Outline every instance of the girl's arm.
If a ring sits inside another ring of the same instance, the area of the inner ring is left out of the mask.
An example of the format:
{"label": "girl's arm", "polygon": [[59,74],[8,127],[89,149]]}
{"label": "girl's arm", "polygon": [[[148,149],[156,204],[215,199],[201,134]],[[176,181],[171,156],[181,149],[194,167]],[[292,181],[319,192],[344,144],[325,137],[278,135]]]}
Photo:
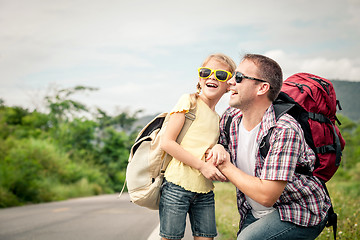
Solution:
{"label": "girl's arm", "polygon": [[198,170],[207,178],[211,180],[224,181],[227,180],[220,171],[210,162],[206,162],[196,158],[191,153],[187,151],[176,142],[176,139],[180,132],[184,124],[185,120],[185,113],[173,113],[170,117],[164,134],[161,140],[161,148],[175,158],[180,161],[187,165],[192,167]]}

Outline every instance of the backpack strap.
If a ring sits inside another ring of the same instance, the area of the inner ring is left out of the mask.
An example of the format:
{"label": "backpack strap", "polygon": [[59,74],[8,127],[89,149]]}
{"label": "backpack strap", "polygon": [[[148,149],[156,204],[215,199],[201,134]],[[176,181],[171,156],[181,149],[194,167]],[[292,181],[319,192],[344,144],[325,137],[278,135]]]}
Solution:
{"label": "backpack strap", "polygon": [[323,115],[322,114],[309,112],[308,114],[310,119],[314,120],[321,123],[326,123],[332,126],[333,133],[334,137],[334,144],[332,145],[326,145],[319,147],[316,148],[316,154],[320,153],[323,154],[329,152],[335,152],[336,154],[336,158],[335,165],[338,166],[340,165],[341,158],[342,154],[340,141],[334,125],[331,121],[330,119]]}
{"label": "backpack strap", "polygon": [[[287,113],[297,105],[293,103],[286,103],[280,100],[279,102],[278,100],[273,104],[275,115],[276,120],[277,122],[280,118],[280,117]],[[269,131],[267,135],[263,138],[259,148],[261,156],[265,159],[268,153],[270,146],[270,137],[275,127],[272,127]],[[311,170],[308,167],[304,166],[297,165],[295,171],[297,173],[311,176],[312,174]]]}
{"label": "backpack strap", "polygon": [[232,116],[228,116],[228,118],[226,122],[224,132],[227,143],[228,145],[230,141],[230,128],[233,117]]}
{"label": "backpack strap", "polygon": [[[332,226],[333,228],[333,232],[334,240],[336,240],[337,226],[337,215],[334,211],[332,202],[331,205],[329,209],[327,215],[328,213],[328,219],[326,225],[326,227],[328,227]],[[330,197],[328,190],[325,183],[321,180],[320,180],[325,190],[326,194]]]}
{"label": "backpack strap", "polygon": [[117,198],[118,200],[120,198],[124,190],[126,185],[127,180],[126,177],[122,188],[122,189],[119,194]]}
{"label": "backpack strap", "polygon": [[[185,114],[185,121],[183,126],[176,140],[177,143],[181,143],[185,135],[190,127],[192,123],[195,119],[196,118],[196,114],[197,106],[190,108],[190,110],[186,113]],[[160,174],[164,174],[167,167],[171,159],[171,155],[165,152],[165,154],[163,158],[162,166],[161,167]]]}
{"label": "backpack strap", "polygon": [[[293,103],[285,103],[281,101],[278,101],[273,104],[275,115],[276,120],[277,122],[280,118],[282,116],[293,108],[296,105]],[[270,146],[270,137],[274,128],[274,127],[270,129],[269,128],[268,134],[263,138],[261,143],[260,146],[260,152],[262,157],[264,158],[267,156]]]}

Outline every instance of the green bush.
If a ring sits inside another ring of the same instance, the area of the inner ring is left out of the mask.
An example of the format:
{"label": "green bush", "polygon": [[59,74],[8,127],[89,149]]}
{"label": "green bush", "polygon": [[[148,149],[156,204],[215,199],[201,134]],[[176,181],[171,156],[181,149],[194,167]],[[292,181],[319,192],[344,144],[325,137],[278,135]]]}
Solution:
{"label": "green bush", "polygon": [[108,183],[106,174],[102,173],[98,167],[83,163],[76,163],[70,160],[66,154],[59,151],[57,147],[45,140],[31,139],[23,139],[21,140],[9,140],[12,147],[0,163],[0,170],[1,176],[0,185],[1,189],[0,201],[2,206],[10,206],[28,202],[44,202],[62,199],[75,196],[74,190],[65,191],[62,189],[75,189],[79,190],[79,195],[89,194],[88,195],[110,192],[112,191],[107,187]]}
{"label": "green bush", "polygon": [[102,140],[102,146],[98,148],[100,149],[98,155],[96,162],[102,165],[104,170],[108,175],[110,179],[111,183],[111,188],[117,191],[122,187],[125,180],[125,174],[121,173],[125,171],[128,161],[130,146],[130,141],[128,136],[123,132],[118,132],[112,127],[108,127],[104,129]]}
{"label": "green bush", "polygon": [[18,200],[17,196],[16,196],[11,192],[9,190],[2,186],[0,186],[0,208],[4,208],[4,207],[20,205],[20,202]]}
{"label": "green bush", "polygon": [[58,184],[50,183],[51,188],[50,193],[54,195],[54,199],[52,200],[63,200],[71,198],[87,196],[98,195],[104,193],[103,189],[99,184],[92,182],[88,182],[90,181],[86,178],[82,178],[76,182],[72,184]]}
{"label": "green bush", "polygon": [[[97,113],[91,113],[85,105],[70,98],[75,94],[80,92],[98,90],[90,87],[78,86],[67,89],[54,89],[53,93],[45,97],[44,102],[47,113],[32,111],[19,107],[8,107],[4,105],[4,101],[0,98],[0,207],[14,206],[26,203],[44,202],[82,196],[120,191],[125,182],[125,170],[131,144],[134,134],[132,126],[136,119],[137,111],[133,114],[126,112],[121,113],[116,116],[110,116],[100,109],[97,109]],[[85,116],[93,116],[91,120]]]}

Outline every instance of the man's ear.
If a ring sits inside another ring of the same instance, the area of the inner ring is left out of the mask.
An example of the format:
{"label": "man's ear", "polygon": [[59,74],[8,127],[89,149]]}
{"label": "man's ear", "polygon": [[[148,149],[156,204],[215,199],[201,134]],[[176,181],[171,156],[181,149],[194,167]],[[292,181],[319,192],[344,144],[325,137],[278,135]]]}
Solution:
{"label": "man's ear", "polygon": [[267,93],[270,89],[270,84],[268,83],[261,83],[260,85],[259,83],[258,95],[263,95],[267,94]]}

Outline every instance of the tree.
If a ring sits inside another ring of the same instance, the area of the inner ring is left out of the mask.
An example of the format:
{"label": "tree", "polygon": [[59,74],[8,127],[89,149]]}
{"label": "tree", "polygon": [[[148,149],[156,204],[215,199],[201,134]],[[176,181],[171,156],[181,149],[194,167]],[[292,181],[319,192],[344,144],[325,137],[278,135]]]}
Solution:
{"label": "tree", "polygon": [[348,118],[344,116],[339,114],[338,117],[341,123],[339,127],[341,133],[346,142],[342,158],[342,168],[345,169],[353,168],[360,159],[359,160],[360,152],[360,125],[352,121]]}
{"label": "tree", "polygon": [[78,101],[76,101],[69,98],[76,93],[87,91],[93,91],[98,90],[97,88],[81,86],[77,86],[73,88],[62,89],[55,92],[54,96],[46,96],[45,98],[47,105],[47,107],[50,111],[50,115],[54,125],[56,125],[60,122],[64,121],[68,121],[74,118],[78,114],[82,112],[89,112],[88,108],[83,104]]}
{"label": "tree", "polygon": [[102,110],[98,108],[97,110],[98,112],[97,117],[96,117],[99,123],[99,128],[104,129],[109,126],[112,126],[120,130],[122,130],[126,132],[130,132],[132,129],[132,127],[135,122],[138,118],[138,114],[142,112],[142,110],[138,110],[133,113],[129,113],[128,111],[125,111],[119,114],[114,117],[112,117],[108,115]]}

